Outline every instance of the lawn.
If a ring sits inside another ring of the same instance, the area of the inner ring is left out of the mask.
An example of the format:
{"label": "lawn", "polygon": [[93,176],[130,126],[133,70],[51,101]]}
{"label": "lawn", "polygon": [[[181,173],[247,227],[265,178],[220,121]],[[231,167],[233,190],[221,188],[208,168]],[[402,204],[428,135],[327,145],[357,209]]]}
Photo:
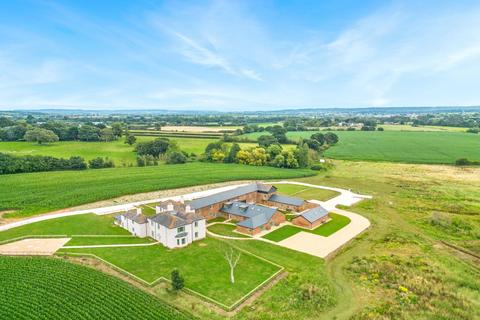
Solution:
{"label": "lawn", "polygon": [[325,201],[333,198],[339,195],[339,192],[324,189],[314,188],[299,185],[287,184],[276,184],[275,187],[277,188],[278,192],[284,194],[288,195],[293,196],[307,200],[312,200],[312,199],[316,200]]}
{"label": "lawn", "polygon": [[321,225],[314,229],[310,230],[302,228],[297,227],[292,225],[286,225],[263,236],[263,238],[273,241],[278,242],[290,237],[302,231],[322,236],[327,237],[344,227],[350,223],[350,219],[342,215],[337,214],[333,213],[329,213],[331,220]]}
{"label": "lawn", "polygon": [[218,223],[207,227],[209,228],[208,229],[208,230],[215,234],[233,237],[242,238],[247,238],[251,236],[235,232],[233,231],[236,229],[236,225],[230,224]]}
{"label": "lawn", "polygon": [[[338,144],[332,147],[325,152],[325,156],[333,159],[356,160],[381,161],[412,163],[441,164],[453,164],[457,158],[468,158],[472,160],[480,160],[480,135],[458,132],[431,132],[397,131],[372,132],[360,131],[335,131],[340,140]],[[287,136],[291,139],[296,140],[310,137],[314,132],[310,131],[300,132],[288,132]],[[262,134],[257,132],[245,136],[255,138]]]}
{"label": "lawn", "polygon": [[81,214],[83,215],[77,215],[52,219],[21,226],[0,232],[0,241],[26,236],[37,235],[56,235],[60,236],[83,235],[101,235],[124,236],[130,236],[129,232],[113,224],[113,215]]}
{"label": "lawn", "polygon": [[133,236],[98,236],[96,237],[75,237],[70,240],[65,246],[96,245],[106,245],[127,244],[141,244],[152,243],[155,241],[150,238],[141,238]]}
{"label": "lawn", "polygon": [[27,257],[0,257],[0,319],[136,319],[140,314],[142,319],[153,319],[176,320],[191,319],[192,316],[181,313],[153,296],[142,291],[117,278],[89,268],[53,258]]}
{"label": "lawn", "polygon": [[256,287],[280,270],[280,267],[243,252],[235,270],[235,284],[230,284],[230,269],[223,253],[231,247],[227,243],[213,238],[207,238],[196,242],[184,248],[171,250],[159,245],[144,247],[103,248],[87,249],[61,249],[60,252],[81,253],[91,253],[131,273],[149,283],[153,282],[161,277],[170,278],[171,271],[176,268],[184,278],[186,287],[228,306],[233,304]]}
{"label": "lawn", "polygon": [[16,212],[10,213],[5,216],[26,216],[70,207],[101,200],[109,199],[129,194],[177,188],[236,180],[258,180],[302,177],[314,175],[314,171],[308,170],[300,170],[282,169],[270,167],[254,167],[243,165],[207,163],[196,162],[179,165],[164,165],[156,167],[133,167],[76,171],[64,171],[5,175],[0,177],[0,210],[17,210]]}
{"label": "lawn", "polygon": [[227,219],[221,216],[218,217],[214,218],[213,218],[209,220],[207,220],[207,223],[222,222],[226,220]]}

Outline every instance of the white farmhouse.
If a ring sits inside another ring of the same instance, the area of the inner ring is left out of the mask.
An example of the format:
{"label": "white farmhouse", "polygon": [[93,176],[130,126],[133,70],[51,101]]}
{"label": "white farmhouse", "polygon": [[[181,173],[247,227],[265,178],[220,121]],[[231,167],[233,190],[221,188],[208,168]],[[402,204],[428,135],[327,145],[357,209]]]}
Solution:
{"label": "white farmhouse", "polygon": [[196,214],[189,206],[180,202],[168,201],[159,204],[156,208],[156,215],[149,217],[143,215],[140,208],[133,209],[115,217],[115,223],[127,230],[134,235],[140,237],[151,237],[169,248],[183,247],[195,241],[206,237],[206,220],[201,216]]}

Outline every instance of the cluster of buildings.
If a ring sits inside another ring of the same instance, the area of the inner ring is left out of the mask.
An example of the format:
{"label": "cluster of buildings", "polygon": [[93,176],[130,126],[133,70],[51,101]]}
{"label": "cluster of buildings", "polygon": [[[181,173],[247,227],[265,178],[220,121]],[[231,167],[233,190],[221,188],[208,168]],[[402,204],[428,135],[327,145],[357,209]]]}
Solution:
{"label": "cluster of buildings", "polygon": [[328,211],[319,205],[298,198],[277,194],[277,188],[271,185],[259,183],[253,183],[232,189],[189,201],[183,202],[169,200],[158,204],[155,208],[156,214],[152,216],[146,216],[142,213],[140,208],[135,208],[115,217],[115,223],[126,229],[134,235],[140,237],[151,237],[169,248],[183,247],[197,240],[205,238],[206,234],[206,221],[218,217],[223,217],[236,223],[236,231],[250,235],[254,235],[264,230],[268,230],[273,226],[277,226],[286,220],[284,211],[297,213],[291,223],[306,228],[314,228],[325,222],[328,218]]}

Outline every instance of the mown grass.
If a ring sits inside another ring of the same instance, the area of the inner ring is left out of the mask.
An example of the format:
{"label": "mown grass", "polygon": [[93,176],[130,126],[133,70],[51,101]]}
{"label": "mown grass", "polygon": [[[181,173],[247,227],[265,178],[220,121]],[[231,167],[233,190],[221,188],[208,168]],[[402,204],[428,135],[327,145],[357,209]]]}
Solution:
{"label": "mown grass", "polygon": [[302,231],[322,236],[327,237],[331,235],[344,227],[350,223],[350,219],[342,215],[337,214],[333,213],[329,213],[331,220],[311,230],[297,227],[292,225],[287,225],[273,231],[263,236],[263,238],[273,241],[278,242],[288,238]]}
{"label": "mown grass", "polygon": [[45,235],[62,235],[66,236],[79,235],[117,235],[121,236],[130,235],[129,232],[113,224],[113,215],[97,215],[93,214],[86,214],[63,217],[37,222],[17,227],[4,231],[0,231],[0,241],[26,236]]}
{"label": "mown grass", "polygon": [[324,189],[314,188],[299,185],[287,184],[276,184],[275,187],[277,188],[278,192],[284,194],[293,196],[307,200],[312,200],[312,199],[316,200],[325,201],[333,198],[339,195],[339,192]]}
{"label": "mown grass", "polygon": [[21,174],[5,175],[0,178],[0,210],[17,210],[6,216],[26,216],[46,212],[125,195],[151,191],[186,187],[190,186],[236,180],[255,180],[303,177],[315,174],[310,170],[292,170],[269,167],[257,167],[229,164],[199,163],[189,163],[181,165],[169,165],[154,167],[136,167],[105,169]]}
{"label": "mown grass", "polygon": [[[325,153],[327,157],[335,159],[352,160],[385,161],[411,163],[442,164],[453,164],[458,158],[466,158],[474,160],[480,160],[480,135],[471,134],[459,132],[431,132],[397,131],[370,132],[358,131],[335,131],[340,140],[338,144],[328,149]],[[287,136],[291,139],[296,140],[310,137],[314,132],[311,131],[301,132],[288,132]],[[255,138],[262,134],[258,132],[246,135],[251,138]]]}
{"label": "mown grass", "polygon": [[243,252],[235,270],[235,284],[230,283],[230,268],[224,257],[225,251],[229,250],[228,244],[213,238],[207,238],[196,242],[184,248],[171,250],[159,245],[140,247],[105,248],[85,249],[61,249],[60,252],[79,253],[87,253],[94,254],[148,282],[152,282],[161,277],[170,278],[170,274],[173,269],[177,268],[185,280],[185,286],[219,302],[228,305],[233,304],[280,269],[277,266]]}
{"label": "mown grass", "polygon": [[220,223],[219,223],[209,226],[208,225],[208,230],[213,233],[220,235],[233,237],[240,238],[246,238],[250,237],[250,236],[235,232],[233,231],[236,229],[236,225],[230,224]]}
{"label": "mown grass", "polygon": [[74,237],[64,245],[66,246],[75,246],[96,245],[106,245],[129,244],[146,244],[155,242],[150,238],[142,238],[131,236],[102,236],[98,237]]}

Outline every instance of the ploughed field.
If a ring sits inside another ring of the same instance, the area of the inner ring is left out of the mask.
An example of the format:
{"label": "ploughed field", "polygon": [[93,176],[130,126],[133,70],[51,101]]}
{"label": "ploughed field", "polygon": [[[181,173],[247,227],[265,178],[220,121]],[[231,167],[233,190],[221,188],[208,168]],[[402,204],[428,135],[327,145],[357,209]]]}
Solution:
{"label": "ploughed field", "polygon": [[140,314],[142,319],[153,319],[172,320],[191,319],[191,315],[183,314],[152,296],[117,278],[89,268],[53,258],[10,257],[0,256],[0,319],[124,319],[136,319]]}
{"label": "ploughed field", "polygon": [[228,181],[241,180],[258,180],[292,178],[309,176],[315,173],[310,170],[293,170],[270,167],[255,167],[243,165],[229,164],[205,163],[196,162],[178,165],[167,165],[148,167],[132,167],[75,171],[66,171],[2,175],[0,181],[0,210],[15,210],[5,216],[23,216],[46,212],[101,200],[109,199],[124,195],[160,190],[170,189]]}
{"label": "ploughed field", "polygon": [[[480,135],[460,132],[427,132],[405,131],[335,131],[340,140],[338,144],[332,147],[325,152],[326,157],[335,159],[350,160],[385,161],[411,163],[442,164],[453,164],[458,158],[467,158],[471,160],[480,160]],[[308,138],[317,131],[300,131],[296,132],[288,132],[287,137],[293,140],[297,140],[301,138]],[[244,135],[244,137],[256,138],[261,135],[269,133],[262,132]]]}

